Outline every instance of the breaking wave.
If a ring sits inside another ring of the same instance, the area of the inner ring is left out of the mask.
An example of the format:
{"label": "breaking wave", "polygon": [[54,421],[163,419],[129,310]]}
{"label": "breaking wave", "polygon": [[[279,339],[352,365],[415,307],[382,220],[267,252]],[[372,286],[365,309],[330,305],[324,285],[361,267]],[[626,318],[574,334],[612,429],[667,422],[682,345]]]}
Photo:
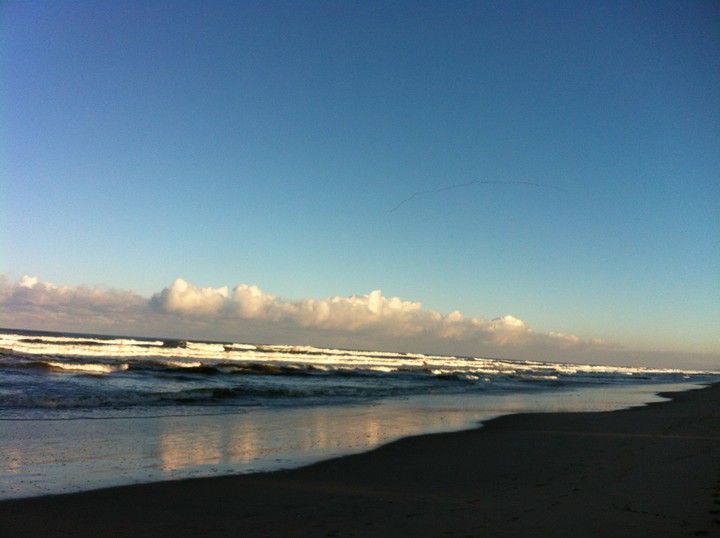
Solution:
{"label": "breaking wave", "polygon": [[467,392],[549,390],[601,384],[701,382],[718,379],[719,373],[670,369],[615,367],[482,358],[331,349],[306,346],[267,345],[108,337],[93,335],[60,335],[0,330],[0,418],[15,410],[52,410],[165,409],[174,412],[212,407],[297,406],[331,403],[366,403],[371,400],[405,395]]}

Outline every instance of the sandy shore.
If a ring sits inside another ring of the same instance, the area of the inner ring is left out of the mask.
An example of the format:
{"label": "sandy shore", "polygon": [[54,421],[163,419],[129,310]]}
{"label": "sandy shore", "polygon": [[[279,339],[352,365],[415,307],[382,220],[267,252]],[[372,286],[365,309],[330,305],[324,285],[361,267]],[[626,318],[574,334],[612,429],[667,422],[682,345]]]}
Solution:
{"label": "sandy shore", "polygon": [[80,493],[0,502],[0,536],[554,536],[633,536],[720,536],[720,384],[704,389],[675,394],[672,401],[629,410],[604,413],[557,413],[504,416],[477,430],[406,438],[366,454],[344,457],[292,471],[168,482],[106,489]]}

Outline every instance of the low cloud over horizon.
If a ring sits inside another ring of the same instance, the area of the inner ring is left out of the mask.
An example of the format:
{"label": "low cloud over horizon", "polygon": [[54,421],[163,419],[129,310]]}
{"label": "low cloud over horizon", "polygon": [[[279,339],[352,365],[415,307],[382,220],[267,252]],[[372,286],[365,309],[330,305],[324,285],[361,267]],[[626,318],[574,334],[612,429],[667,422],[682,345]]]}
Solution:
{"label": "low cloud over horizon", "polygon": [[468,317],[457,311],[446,314],[424,309],[422,303],[384,296],[379,289],[368,294],[317,299],[286,300],[266,293],[256,285],[239,284],[233,288],[199,287],[180,278],[148,299],[134,292],[95,287],[62,287],[29,276],[25,276],[13,283],[6,277],[0,278],[0,299],[3,326],[13,328],[124,335],[282,344],[306,344],[318,346],[461,355],[613,364],[637,362],[639,358],[621,354],[622,346],[597,339],[584,339],[559,332],[537,333],[522,320],[508,314],[491,319]]}

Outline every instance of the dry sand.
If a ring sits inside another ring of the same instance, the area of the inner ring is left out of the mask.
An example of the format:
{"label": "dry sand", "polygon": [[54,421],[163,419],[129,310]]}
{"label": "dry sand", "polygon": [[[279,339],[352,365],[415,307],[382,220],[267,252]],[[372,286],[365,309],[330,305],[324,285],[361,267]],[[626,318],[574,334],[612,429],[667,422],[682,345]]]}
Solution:
{"label": "dry sand", "polygon": [[706,388],[672,395],[673,400],[620,412],[529,414],[500,417],[473,431],[422,436],[400,440],[368,453],[336,459],[292,471],[168,482],[106,489],[80,493],[0,502],[0,536],[339,536],[502,536],[602,537],[720,536],[720,384]]}

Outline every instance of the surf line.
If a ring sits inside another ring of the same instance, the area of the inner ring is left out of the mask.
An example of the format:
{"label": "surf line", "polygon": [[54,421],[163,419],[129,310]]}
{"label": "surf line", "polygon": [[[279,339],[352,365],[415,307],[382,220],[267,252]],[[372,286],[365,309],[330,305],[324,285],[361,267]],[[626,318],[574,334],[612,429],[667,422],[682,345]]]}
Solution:
{"label": "surf line", "polygon": [[476,184],[494,184],[517,185],[523,185],[536,187],[553,189],[564,192],[561,188],[554,185],[527,181],[511,181],[489,180],[477,180],[477,179],[465,183],[449,185],[437,189],[433,189],[415,192],[410,196],[404,199],[389,211],[394,212],[402,206],[417,197],[428,194],[435,194],[456,189],[469,187]]}

